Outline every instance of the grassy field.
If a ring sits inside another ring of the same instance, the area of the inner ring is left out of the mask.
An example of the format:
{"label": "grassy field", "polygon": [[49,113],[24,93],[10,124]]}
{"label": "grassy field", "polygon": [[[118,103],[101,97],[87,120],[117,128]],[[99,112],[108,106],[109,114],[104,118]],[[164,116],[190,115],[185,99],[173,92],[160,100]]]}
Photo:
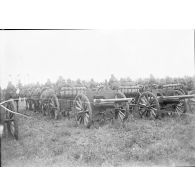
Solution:
{"label": "grassy field", "polygon": [[48,118],[36,113],[23,111],[30,115],[33,118],[27,119],[19,116],[19,140],[17,141],[10,137],[3,137],[2,142],[2,166],[195,166],[195,116],[185,116],[181,118],[176,118],[166,117],[160,120],[144,120],[131,117],[123,126],[117,123],[108,123],[98,128],[92,127],[91,129],[77,128],[74,121],[63,118],[57,121]]}

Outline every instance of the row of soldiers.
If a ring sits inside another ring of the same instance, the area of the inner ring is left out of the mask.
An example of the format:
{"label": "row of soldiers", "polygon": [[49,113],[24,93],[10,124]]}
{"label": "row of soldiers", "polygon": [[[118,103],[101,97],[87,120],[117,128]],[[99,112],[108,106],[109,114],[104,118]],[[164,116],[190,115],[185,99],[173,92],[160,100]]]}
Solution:
{"label": "row of soldiers", "polygon": [[39,102],[38,100],[40,96],[41,92],[41,87],[37,86],[25,86],[18,88],[17,88],[10,82],[9,81],[7,88],[3,90],[0,91],[2,91],[1,98],[2,96],[4,100],[13,99],[15,99],[14,100],[16,104],[17,110],[18,112],[19,103],[19,99],[24,98],[25,98],[26,102],[26,109],[37,111],[40,109]]}

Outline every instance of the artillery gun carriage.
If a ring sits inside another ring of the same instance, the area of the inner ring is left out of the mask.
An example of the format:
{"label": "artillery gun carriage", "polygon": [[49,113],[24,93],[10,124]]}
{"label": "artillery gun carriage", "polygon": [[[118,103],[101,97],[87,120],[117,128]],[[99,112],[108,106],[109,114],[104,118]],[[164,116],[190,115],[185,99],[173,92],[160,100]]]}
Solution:
{"label": "artillery gun carriage", "polygon": [[95,122],[100,122],[113,119],[118,120],[121,122],[124,122],[126,118],[127,120],[129,107],[128,106],[128,101],[132,101],[132,98],[126,98],[126,96],[121,92],[115,91],[109,88],[100,88],[95,91],[90,89],[87,89],[85,94],[79,94],[75,97],[73,106],[75,119],[78,125],[84,125],[85,127],[89,127]]}
{"label": "artillery gun carriage", "polygon": [[153,85],[149,85],[137,87],[133,86],[120,87],[119,90],[123,90],[125,94],[128,98],[129,97],[135,96],[136,97],[134,101],[129,104],[130,110],[136,107],[138,109],[135,109],[139,114],[141,117],[148,118],[156,118],[162,113],[175,113],[175,114],[180,116],[181,115],[187,111],[187,103],[186,99],[190,99],[195,97],[192,95],[187,95],[185,94],[183,85],[179,84],[162,85],[158,85],[154,84]]}

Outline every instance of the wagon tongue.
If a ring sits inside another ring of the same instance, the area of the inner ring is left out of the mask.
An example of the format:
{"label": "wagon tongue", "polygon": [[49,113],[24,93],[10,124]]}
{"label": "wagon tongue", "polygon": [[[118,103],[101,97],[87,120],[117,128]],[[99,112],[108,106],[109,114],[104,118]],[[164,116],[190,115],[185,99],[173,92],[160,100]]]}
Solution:
{"label": "wagon tongue", "polygon": [[131,101],[133,98],[117,98],[113,99],[94,99],[94,104],[108,104],[106,103],[110,104],[109,103],[113,104],[118,102],[118,103]]}
{"label": "wagon tongue", "polygon": [[160,99],[165,100],[178,100],[178,101],[182,99],[186,99],[195,98],[195,95],[181,95],[177,96],[160,96],[159,99],[162,100]]}

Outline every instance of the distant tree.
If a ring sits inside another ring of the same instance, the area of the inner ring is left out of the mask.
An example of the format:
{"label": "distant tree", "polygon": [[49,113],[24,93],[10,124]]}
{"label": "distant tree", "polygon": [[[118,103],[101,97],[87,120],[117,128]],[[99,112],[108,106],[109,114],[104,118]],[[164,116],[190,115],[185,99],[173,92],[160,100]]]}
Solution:
{"label": "distant tree", "polygon": [[155,78],[151,73],[149,79],[149,84],[156,84],[156,82]]}
{"label": "distant tree", "polygon": [[120,84],[116,77],[112,74],[110,78],[108,83],[111,88],[114,89],[118,88]]}
{"label": "distant tree", "polygon": [[112,85],[112,83],[118,82],[118,81],[114,75],[112,73],[111,76],[109,80],[109,84]]}
{"label": "distant tree", "polygon": [[119,82],[121,86],[122,85],[125,85],[126,83],[126,82],[125,78],[120,78]]}
{"label": "distant tree", "polygon": [[129,77],[127,77],[126,80],[128,82],[132,82],[132,79]]}
{"label": "distant tree", "polygon": [[192,89],[195,90],[195,74],[192,78],[193,82],[193,84]]}
{"label": "distant tree", "polygon": [[81,81],[82,85],[83,86],[88,87],[88,85],[86,81],[84,80]]}
{"label": "distant tree", "polygon": [[69,78],[68,78],[66,83],[67,83],[68,86],[73,87],[74,86],[74,82]]}
{"label": "distant tree", "polygon": [[173,79],[171,77],[167,76],[165,79],[166,84],[170,84],[173,83]]}
{"label": "distant tree", "polygon": [[7,99],[16,97],[16,90],[17,90],[15,86],[13,85],[11,81],[9,81],[7,87],[5,91],[5,95],[6,97],[5,98]]}
{"label": "distant tree", "polygon": [[56,83],[62,84],[60,83],[65,83],[65,79],[61,76],[59,76]]}
{"label": "distant tree", "polygon": [[95,88],[97,84],[96,83],[93,78],[92,78],[89,83],[89,87],[91,88]]}
{"label": "distant tree", "polygon": [[21,89],[22,88],[22,84],[20,79],[17,81],[16,88]]}
{"label": "distant tree", "polygon": [[77,79],[76,82],[77,87],[78,86],[82,86],[82,83],[80,79]]}
{"label": "distant tree", "polygon": [[55,88],[58,89],[59,89],[64,86],[66,85],[66,81],[65,80],[62,76],[59,76],[55,84]]}
{"label": "distant tree", "polygon": [[50,87],[52,87],[52,83],[50,79],[47,79],[46,84],[45,82],[45,86]]}

